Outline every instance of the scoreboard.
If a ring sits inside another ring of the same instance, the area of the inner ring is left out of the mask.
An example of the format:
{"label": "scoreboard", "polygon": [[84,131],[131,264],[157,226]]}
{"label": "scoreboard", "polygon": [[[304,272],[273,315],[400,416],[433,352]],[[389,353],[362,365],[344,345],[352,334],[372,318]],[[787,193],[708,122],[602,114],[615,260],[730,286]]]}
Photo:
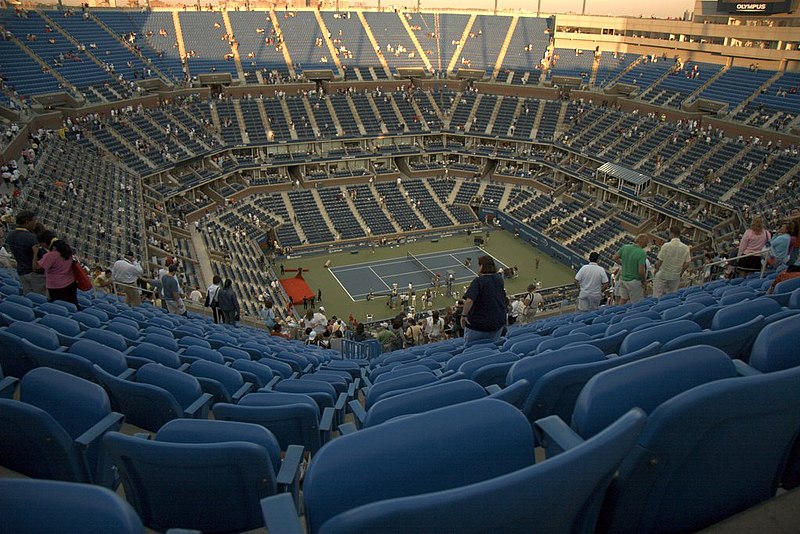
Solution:
{"label": "scoreboard", "polygon": [[744,1],[718,0],[718,13],[724,13],[750,15],[757,15],[781,13],[790,13],[792,5],[792,0],[766,0]]}

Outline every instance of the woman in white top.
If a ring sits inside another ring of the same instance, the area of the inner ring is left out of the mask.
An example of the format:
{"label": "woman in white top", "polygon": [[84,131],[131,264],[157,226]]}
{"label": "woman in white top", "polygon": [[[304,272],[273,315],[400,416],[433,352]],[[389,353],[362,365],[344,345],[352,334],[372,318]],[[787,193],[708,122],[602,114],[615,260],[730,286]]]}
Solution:
{"label": "woman in white top", "polygon": [[219,275],[215,275],[212,280],[212,284],[208,286],[206,294],[206,306],[212,308],[214,323],[216,324],[220,322],[220,313],[217,304],[216,297],[222,283],[221,277]]}
{"label": "woman in white top", "polygon": [[435,342],[442,339],[444,327],[444,320],[440,318],[438,310],[434,310],[431,317],[426,318],[426,327],[425,329],[429,342]]}

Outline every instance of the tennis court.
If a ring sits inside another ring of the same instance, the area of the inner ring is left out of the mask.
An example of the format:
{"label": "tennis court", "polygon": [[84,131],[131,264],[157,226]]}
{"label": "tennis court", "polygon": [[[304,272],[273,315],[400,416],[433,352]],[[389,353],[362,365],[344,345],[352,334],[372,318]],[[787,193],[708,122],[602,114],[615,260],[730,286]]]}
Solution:
{"label": "tennis court", "polygon": [[[472,280],[477,274],[478,266],[477,261],[479,257],[488,253],[477,247],[471,247],[460,249],[443,251],[412,256],[407,252],[405,256],[372,262],[340,267],[329,268],[330,273],[353,301],[364,301],[371,292],[375,296],[388,295],[395,283],[400,292],[406,292],[410,283],[416,291],[431,288],[434,276],[438,273],[443,287],[449,275],[453,274],[453,284],[462,284]],[[504,264],[495,258],[495,262],[498,268],[506,268]],[[471,258],[471,267],[465,267],[466,258]]]}

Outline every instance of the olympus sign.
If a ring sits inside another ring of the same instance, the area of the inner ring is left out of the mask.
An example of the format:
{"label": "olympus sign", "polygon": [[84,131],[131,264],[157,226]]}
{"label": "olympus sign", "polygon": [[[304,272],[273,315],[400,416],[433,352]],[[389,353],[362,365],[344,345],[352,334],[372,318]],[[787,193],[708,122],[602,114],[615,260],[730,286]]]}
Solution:
{"label": "olympus sign", "polygon": [[763,3],[736,3],[736,10],[747,11],[763,11],[767,9],[767,4]]}

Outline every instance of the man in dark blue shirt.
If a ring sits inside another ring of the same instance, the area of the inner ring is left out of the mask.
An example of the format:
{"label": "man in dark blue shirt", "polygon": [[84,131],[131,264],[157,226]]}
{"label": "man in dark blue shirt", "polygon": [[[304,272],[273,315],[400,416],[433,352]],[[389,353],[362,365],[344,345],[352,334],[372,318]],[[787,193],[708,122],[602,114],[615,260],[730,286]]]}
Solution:
{"label": "man in dark blue shirt", "polygon": [[494,259],[489,256],[481,256],[478,260],[479,271],[478,276],[471,283],[464,296],[464,307],[460,325],[464,328],[465,347],[481,339],[488,338],[497,341],[506,327],[507,319],[507,300],[502,276],[498,274]]}
{"label": "man in dark blue shirt", "polygon": [[28,210],[21,210],[16,217],[16,227],[7,235],[5,246],[8,251],[13,255],[16,261],[18,274],[21,283],[23,294],[33,292],[47,295],[44,272],[33,270],[33,246],[39,244],[37,236],[33,231],[37,224],[35,212]]}

